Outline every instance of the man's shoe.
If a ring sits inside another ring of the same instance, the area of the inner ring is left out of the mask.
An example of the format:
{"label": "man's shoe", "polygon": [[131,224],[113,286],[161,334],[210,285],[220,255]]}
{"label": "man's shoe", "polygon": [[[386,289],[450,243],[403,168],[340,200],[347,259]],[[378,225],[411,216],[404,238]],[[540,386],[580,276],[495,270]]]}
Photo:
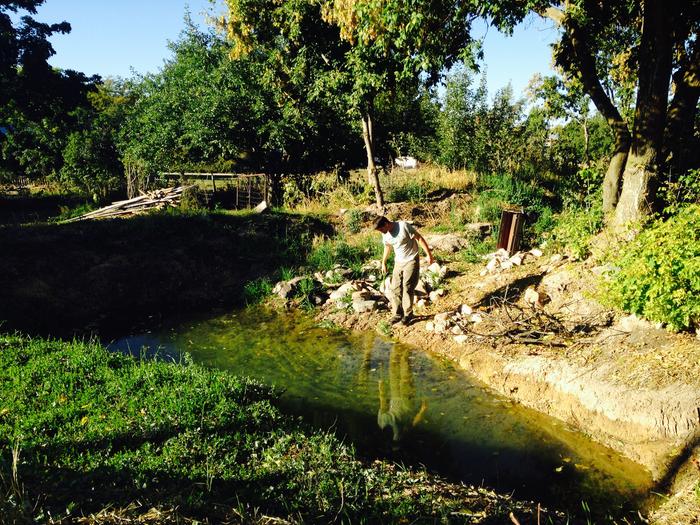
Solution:
{"label": "man's shoe", "polygon": [[390,319],[391,324],[395,324],[401,322],[402,320],[402,316],[400,315],[395,315]]}
{"label": "man's shoe", "polygon": [[408,326],[412,323],[413,319],[413,315],[406,315],[408,316],[404,316],[401,321],[404,326]]}

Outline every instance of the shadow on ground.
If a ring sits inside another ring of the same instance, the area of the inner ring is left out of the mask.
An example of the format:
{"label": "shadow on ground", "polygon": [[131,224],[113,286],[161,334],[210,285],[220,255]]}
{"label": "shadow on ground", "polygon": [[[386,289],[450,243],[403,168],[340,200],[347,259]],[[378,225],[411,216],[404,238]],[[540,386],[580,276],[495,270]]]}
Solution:
{"label": "shadow on ground", "polygon": [[61,224],[9,225],[0,227],[0,322],[5,330],[17,329],[34,334],[61,336],[120,328],[169,314],[208,310],[242,303],[244,283],[275,272],[280,266],[299,264],[309,248],[314,235],[332,233],[330,225],[309,217],[279,213],[269,213],[260,215],[178,215],[160,214],[131,218]]}

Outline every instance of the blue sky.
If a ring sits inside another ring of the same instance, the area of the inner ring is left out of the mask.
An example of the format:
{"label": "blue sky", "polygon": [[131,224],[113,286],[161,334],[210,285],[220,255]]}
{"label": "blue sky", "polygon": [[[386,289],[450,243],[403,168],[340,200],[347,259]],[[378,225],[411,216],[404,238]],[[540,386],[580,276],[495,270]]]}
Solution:
{"label": "blue sky", "polygon": [[[36,18],[45,22],[68,21],[72,27],[71,34],[54,36],[51,40],[57,54],[49,61],[56,67],[78,70],[87,74],[98,74],[104,77],[113,76],[130,77],[133,71],[140,73],[157,72],[170,55],[166,42],[176,40],[184,26],[183,19],[187,5],[196,24],[205,25],[205,12],[212,11],[211,3],[207,0],[48,0],[40,7]],[[473,36],[477,38],[484,37],[485,64],[490,95],[511,81],[516,96],[522,93],[534,73],[551,74],[551,53],[549,44],[556,39],[556,33],[550,24],[532,15],[522,24],[517,27],[512,37],[506,37],[482,23],[474,25]]]}

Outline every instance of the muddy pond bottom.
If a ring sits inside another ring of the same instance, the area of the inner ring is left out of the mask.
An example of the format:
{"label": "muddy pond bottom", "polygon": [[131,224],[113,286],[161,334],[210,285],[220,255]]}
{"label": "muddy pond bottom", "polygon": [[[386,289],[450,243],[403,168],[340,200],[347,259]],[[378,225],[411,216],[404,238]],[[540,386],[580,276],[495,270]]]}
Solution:
{"label": "muddy pond bottom", "polygon": [[360,457],[388,459],[414,466],[423,466],[451,479],[513,493],[517,498],[530,499],[578,513],[588,507],[596,516],[619,516],[639,508],[652,486],[651,476],[644,468],[568,427],[559,421],[513,403],[483,387],[451,363],[402,344],[390,342],[373,333],[349,333],[321,328],[303,314],[279,312],[261,308],[252,308],[206,320],[191,321],[118,339],[108,347],[137,355],[155,355],[179,361],[186,352],[198,363],[257,379],[284,391],[279,402],[284,410],[301,416],[319,431],[331,431],[355,445]]}

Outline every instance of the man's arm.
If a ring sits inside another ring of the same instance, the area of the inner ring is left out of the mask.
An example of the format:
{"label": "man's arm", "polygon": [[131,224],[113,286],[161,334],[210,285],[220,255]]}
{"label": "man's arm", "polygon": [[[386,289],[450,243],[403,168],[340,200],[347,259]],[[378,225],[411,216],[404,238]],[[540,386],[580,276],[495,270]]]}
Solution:
{"label": "man's arm", "polygon": [[387,244],[384,244],[384,250],[382,259],[381,264],[382,273],[387,275],[387,262],[391,252],[391,246]]}
{"label": "man's arm", "polygon": [[416,230],[414,235],[419,244],[423,249],[428,257],[428,265],[433,264],[434,260],[432,253],[427,243],[417,230]]}

